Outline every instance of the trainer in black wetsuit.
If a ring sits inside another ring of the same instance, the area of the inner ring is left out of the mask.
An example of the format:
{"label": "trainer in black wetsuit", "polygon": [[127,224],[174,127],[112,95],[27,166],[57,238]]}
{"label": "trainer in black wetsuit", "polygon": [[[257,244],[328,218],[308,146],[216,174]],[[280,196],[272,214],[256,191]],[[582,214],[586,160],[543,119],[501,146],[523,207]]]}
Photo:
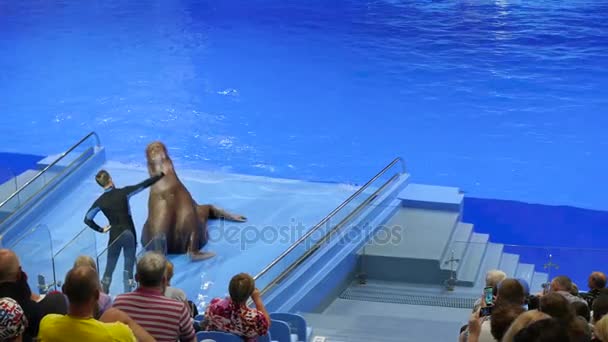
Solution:
{"label": "trainer in black wetsuit", "polygon": [[[101,282],[104,292],[109,293],[109,289],[118,258],[122,249],[124,249],[124,286],[125,292],[131,292],[130,283],[133,278],[133,272],[137,244],[135,228],[130,209],[129,202],[130,197],[150,186],[164,176],[163,172],[157,176],[152,177],[136,185],[120,188],[116,188],[108,172],[104,170],[97,172],[96,179],[97,183],[105,189],[103,194],[97,199],[88,211],[85,217],[84,221],[88,226],[97,231],[103,233],[110,231],[110,236],[108,241],[107,260],[106,268]],[[99,211],[102,211],[109,221],[109,225],[103,228],[94,222],[94,218]]]}

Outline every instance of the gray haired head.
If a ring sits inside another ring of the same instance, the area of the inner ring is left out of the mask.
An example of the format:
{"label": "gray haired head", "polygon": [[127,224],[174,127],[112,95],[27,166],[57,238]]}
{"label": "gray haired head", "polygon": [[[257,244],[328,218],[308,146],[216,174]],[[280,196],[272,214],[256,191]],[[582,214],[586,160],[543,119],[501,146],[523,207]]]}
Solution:
{"label": "gray haired head", "polygon": [[136,271],[136,277],[141,286],[146,287],[156,287],[161,286],[164,276],[165,278],[166,264],[166,259],[162,254],[155,252],[148,252],[137,262]]}
{"label": "gray haired head", "polygon": [[79,266],[87,266],[93,268],[97,273],[97,267],[96,263],[92,257],[86,255],[82,255],[77,257],[74,263],[73,267],[75,268]]}

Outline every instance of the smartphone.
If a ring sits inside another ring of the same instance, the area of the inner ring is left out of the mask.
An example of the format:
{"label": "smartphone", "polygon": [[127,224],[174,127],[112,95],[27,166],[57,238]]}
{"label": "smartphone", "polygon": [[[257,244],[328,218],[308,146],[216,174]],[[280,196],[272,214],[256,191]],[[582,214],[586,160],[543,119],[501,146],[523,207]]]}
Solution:
{"label": "smartphone", "polygon": [[481,317],[490,316],[492,312],[492,306],[487,306],[480,309],[480,313],[479,316]]}
{"label": "smartphone", "polygon": [[493,304],[493,287],[485,287],[484,290],[485,302],[486,306],[492,306]]}

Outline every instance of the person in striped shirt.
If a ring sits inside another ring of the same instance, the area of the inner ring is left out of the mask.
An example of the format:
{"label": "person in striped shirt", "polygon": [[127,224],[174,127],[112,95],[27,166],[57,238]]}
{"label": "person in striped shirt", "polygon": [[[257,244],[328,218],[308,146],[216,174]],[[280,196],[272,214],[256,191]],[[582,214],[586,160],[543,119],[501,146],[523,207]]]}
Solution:
{"label": "person in striped shirt", "polygon": [[155,338],[159,342],[172,342],[176,341],[195,342],[196,340],[188,306],[184,303],[167,297],[163,295],[167,283],[166,276],[166,260],[164,256],[156,252],[147,252],[137,263],[135,277],[139,284],[138,288],[132,292],[118,295],[114,301],[113,307],[117,308],[123,311]]}

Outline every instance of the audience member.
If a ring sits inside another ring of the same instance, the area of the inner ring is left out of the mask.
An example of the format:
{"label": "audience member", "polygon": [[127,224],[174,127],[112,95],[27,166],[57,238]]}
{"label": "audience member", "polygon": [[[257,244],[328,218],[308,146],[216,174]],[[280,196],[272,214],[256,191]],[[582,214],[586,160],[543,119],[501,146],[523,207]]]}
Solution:
{"label": "audience member", "polygon": [[[212,300],[205,313],[204,329],[208,331],[222,331],[232,333],[244,337],[246,341],[255,341],[258,336],[265,335],[268,331],[270,324],[270,317],[261,299],[261,295],[255,287],[255,281],[249,274],[241,273],[234,276],[231,280],[229,286],[229,291],[230,297],[224,299],[216,298]],[[254,302],[256,309],[249,308],[246,303],[250,297]]]}
{"label": "audience member", "polygon": [[[108,309],[112,306],[112,299],[107,293],[101,292],[99,297],[98,304],[95,310],[94,317],[97,319]],[[99,279],[99,274],[97,268],[95,260],[89,256],[83,256],[85,255],[77,257],[73,266],[73,267],[84,266],[89,266],[97,272]]]}
{"label": "audience member", "polygon": [[526,311],[521,305],[515,304],[504,304],[502,305],[496,306],[495,310],[492,313],[492,318],[490,322],[491,330],[491,336],[497,341],[501,341],[504,335],[515,319],[520,315]]}
{"label": "audience member", "polygon": [[591,341],[593,341],[608,342],[608,316],[604,316],[604,317],[597,321],[594,328],[594,340]]}
{"label": "audience member", "polygon": [[[24,312],[28,321],[28,325],[22,337],[23,341],[30,342],[38,333],[40,321],[45,314],[50,313],[65,313],[65,301],[62,294],[50,294],[44,297],[41,302],[36,302],[33,298],[41,299],[39,296],[34,296],[27,282],[27,275],[21,268],[19,259],[13,251],[6,249],[0,249],[0,297],[10,297],[18,303]],[[54,305],[57,301],[57,298],[61,298],[62,306],[58,307]]]}
{"label": "audience member", "polygon": [[[503,280],[507,277],[506,273],[500,270],[490,270],[486,273],[485,282],[485,287],[490,287],[494,288]],[[483,295],[476,300],[475,304],[474,302],[473,312],[477,311],[481,307]]]}
{"label": "audience member", "polygon": [[0,299],[0,341],[13,342],[20,342],[24,340],[22,338],[28,324],[26,316],[23,310],[17,302],[13,298],[5,297]]}
{"label": "audience member", "polygon": [[166,270],[167,263],[164,256],[155,252],[147,252],[137,263],[135,276],[140,286],[134,292],[118,295],[115,300],[113,306],[123,311],[150,333],[158,341],[162,342],[177,341],[196,341],[194,329],[191,320],[189,308],[186,303],[174,300],[163,295],[167,283]]}
{"label": "audience member", "polygon": [[[504,306],[514,305],[522,307],[525,301],[525,289],[517,279],[508,278],[500,282],[497,286],[497,293],[495,303],[493,310],[497,310],[499,307]],[[495,313],[493,313],[489,316],[481,317],[481,326],[478,340],[483,342],[488,341],[495,341],[491,331],[491,322]],[[461,334],[459,341],[467,341],[469,338],[469,332],[466,328]],[[485,301],[482,297],[482,305],[485,305]]]}
{"label": "audience member", "polygon": [[600,295],[602,290],[606,288],[607,279],[605,274],[601,272],[593,272],[588,279],[588,286],[589,290],[587,293],[581,294],[581,297],[586,300],[586,301],[591,308],[594,300]]}
{"label": "audience member", "polygon": [[558,319],[552,318],[550,319],[545,319],[534,322],[516,334],[513,339],[514,342],[573,342],[568,336],[568,332],[566,328]]}
{"label": "audience member", "polygon": [[573,341],[579,341],[590,340],[591,332],[589,329],[587,324],[582,320],[577,319],[573,308],[566,297],[556,292],[552,292],[544,296],[540,300],[540,311],[546,313],[560,321],[564,327],[566,327],[570,336]]}
{"label": "audience member", "polygon": [[99,321],[92,317],[98,301],[101,288],[97,272],[89,266],[78,266],[68,272],[62,289],[69,301],[68,315],[50,314],[45,316],[40,323],[40,329],[38,337],[40,342],[53,342],[65,341],[67,335],[71,341],[101,342],[106,341],[135,341],[135,336],[140,341],[153,341],[152,337],[133,321],[124,315],[122,321],[116,321],[110,322],[109,315],[118,315],[109,309]]}
{"label": "audience member", "polygon": [[569,303],[577,302],[577,301],[586,303],[586,301],[579,297],[572,294],[574,289],[573,284],[570,278],[566,276],[556,276],[552,281],[550,287],[550,292],[558,293],[563,296],[567,299]]}
{"label": "audience member", "polygon": [[165,296],[181,302],[186,302],[187,304],[187,299],[186,295],[184,291],[178,288],[171,287],[171,280],[174,274],[174,267],[171,261],[167,260],[166,271],[166,283],[167,281],[166,287],[164,291]]}
{"label": "audience member", "polygon": [[602,294],[601,294],[593,300],[592,311],[593,314],[592,319],[593,317],[592,323],[598,322],[601,318],[608,314],[608,295]]}
{"label": "audience member", "polygon": [[578,302],[573,302],[571,305],[574,310],[576,315],[583,318],[588,323],[589,323],[591,318],[590,313],[591,315],[589,306],[585,303],[576,301]]}
{"label": "audience member", "polygon": [[530,310],[518,316],[507,330],[502,339],[502,342],[514,342],[515,335],[528,326],[534,322],[541,320],[548,319],[552,317],[537,310]]}

